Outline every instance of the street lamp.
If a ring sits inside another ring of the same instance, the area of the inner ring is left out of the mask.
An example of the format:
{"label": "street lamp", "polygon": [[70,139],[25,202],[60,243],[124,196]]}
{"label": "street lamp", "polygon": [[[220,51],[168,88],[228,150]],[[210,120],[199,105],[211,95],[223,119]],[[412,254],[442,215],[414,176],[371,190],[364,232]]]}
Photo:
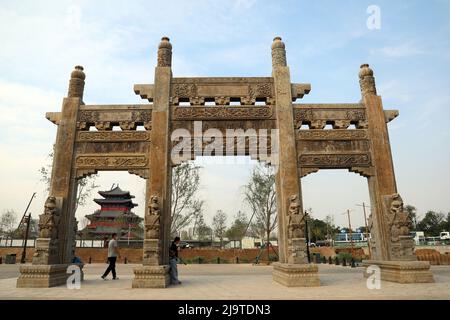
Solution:
{"label": "street lamp", "polygon": [[308,263],[311,263],[310,255],[309,244],[309,236],[308,221],[309,215],[308,217],[308,213],[305,209],[304,216],[305,214],[305,229],[306,241],[307,247],[306,245],[307,253]]}

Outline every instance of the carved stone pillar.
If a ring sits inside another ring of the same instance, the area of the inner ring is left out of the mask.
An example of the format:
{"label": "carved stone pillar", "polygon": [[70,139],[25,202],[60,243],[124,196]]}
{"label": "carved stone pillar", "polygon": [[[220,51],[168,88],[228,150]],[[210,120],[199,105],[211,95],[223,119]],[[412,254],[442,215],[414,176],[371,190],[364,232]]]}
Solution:
{"label": "carved stone pillar", "polygon": [[[415,266],[419,266],[418,276],[403,276],[402,272],[412,274],[416,271],[410,265],[403,267],[405,260],[416,260],[413,251],[414,244],[409,234],[409,227],[406,222],[409,218],[403,209],[403,202],[397,193],[397,189],[387,126],[384,112],[381,97],[376,95],[376,87],[372,69],[367,64],[363,64],[360,69],[359,76],[363,102],[366,108],[367,119],[369,124],[367,129],[371,143],[371,155],[375,175],[368,177],[368,181],[372,212],[369,221],[371,236],[372,260],[364,262],[366,266],[375,264],[380,266],[382,279],[392,281],[405,282],[407,277],[412,282],[429,282],[432,277],[431,272],[424,277],[424,268],[419,261]],[[397,271],[393,272],[390,268],[394,265]],[[389,260],[389,266],[384,263]]]}
{"label": "carved stone pillar", "polygon": [[50,195],[46,202],[44,214],[40,216],[40,224],[45,228],[36,243],[36,254],[33,258],[33,267],[20,267],[21,274],[17,282],[17,287],[48,287],[63,284],[69,275],[66,271],[67,267],[71,262],[74,253],[73,246],[75,239],[75,225],[74,212],[77,184],[74,167],[74,157],[76,130],[76,125],[79,107],[82,103],[85,75],[81,66],[76,66],[71,75],[68,93],[68,97],[64,98],[55,142],[50,191]]}
{"label": "carved stone pillar", "polygon": [[[297,215],[303,214],[301,199],[301,189],[296,147],[290,74],[286,61],[285,46],[280,37],[276,37],[272,44],[272,75],[274,79],[276,106],[276,120],[278,131],[278,158],[276,178],[278,228],[279,262],[274,264],[273,280],[285,285],[294,286],[304,286],[319,285],[319,280],[317,274],[317,266],[306,264],[306,246],[301,244],[305,237],[289,237],[288,233],[290,213],[292,201],[294,198]],[[299,224],[296,228],[304,229],[304,225]],[[298,264],[305,264],[302,268],[295,267]],[[307,268],[308,278],[303,274]]]}
{"label": "carved stone pillar", "polygon": [[[155,72],[154,97],[153,101],[150,155],[150,175],[147,185],[146,196],[150,199],[145,218],[146,231],[144,241],[143,266],[135,268],[134,273],[133,288],[165,287],[169,285],[168,264],[169,258],[168,254],[171,217],[171,167],[170,148],[170,89],[172,76],[171,67],[172,46],[167,37],[163,37],[158,48],[158,62]],[[155,202],[158,208],[158,218],[154,213]]]}

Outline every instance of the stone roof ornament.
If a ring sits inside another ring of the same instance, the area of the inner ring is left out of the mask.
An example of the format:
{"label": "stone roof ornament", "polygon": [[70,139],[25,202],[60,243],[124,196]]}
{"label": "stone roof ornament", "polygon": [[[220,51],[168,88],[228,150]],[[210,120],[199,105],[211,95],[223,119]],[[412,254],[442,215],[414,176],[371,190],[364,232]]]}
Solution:
{"label": "stone roof ornament", "polygon": [[77,64],[71,74],[71,77],[69,85],[68,96],[70,98],[83,98],[83,96],[85,81],[86,76],[84,72],[83,73],[84,68],[82,66],[78,65]]}
{"label": "stone roof ornament", "polygon": [[360,81],[359,79],[362,96],[363,95],[377,95],[374,74],[373,70],[369,67],[369,64],[362,64],[360,67],[359,75]]}
{"label": "stone roof ornament", "polygon": [[272,53],[272,66],[275,67],[283,67],[287,66],[287,64],[285,46],[284,42],[282,42],[282,38],[278,36],[273,39],[272,47],[271,45]]}
{"label": "stone roof ornament", "polygon": [[157,66],[160,67],[171,67],[172,55],[172,46],[168,37],[162,37],[160,44],[159,42],[158,51]]}

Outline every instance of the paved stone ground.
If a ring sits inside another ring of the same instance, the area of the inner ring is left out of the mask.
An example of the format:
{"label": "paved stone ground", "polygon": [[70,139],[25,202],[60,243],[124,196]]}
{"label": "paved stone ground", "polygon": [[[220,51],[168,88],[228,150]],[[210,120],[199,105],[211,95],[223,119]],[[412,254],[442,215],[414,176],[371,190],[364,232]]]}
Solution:
{"label": "paved stone ground", "polygon": [[363,268],[353,268],[330,265],[319,265],[321,286],[312,288],[287,288],[273,281],[270,266],[253,266],[249,264],[193,265],[179,265],[179,272],[182,285],[174,286],[164,289],[132,289],[131,284],[133,276],[132,270],[135,265],[125,265],[120,263],[117,267],[119,280],[113,281],[105,281],[99,278],[107,264],[93,264],[85,266],[85,279],[80,290],[70,290],[63,286],[54,288],[36,289],[23,288],[19,289],[15,287],[19,265],[4,265],[0,266],[0,299],[176,299],[335,299],[450,299],[450,266],[433,266],[432,269],[436,283],[428,284],[402,284],[383,282],[380,290],[369,290],[366,286],[366,281],[362,275]]}

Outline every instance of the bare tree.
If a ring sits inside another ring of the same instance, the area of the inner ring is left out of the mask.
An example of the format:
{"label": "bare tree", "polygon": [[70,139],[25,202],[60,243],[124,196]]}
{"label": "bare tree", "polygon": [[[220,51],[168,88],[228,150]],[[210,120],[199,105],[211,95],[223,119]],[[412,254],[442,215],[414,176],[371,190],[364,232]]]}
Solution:
{"label": "bare tree", "polygon": [[203,241],[209,238],[212,234],[212,229],[207,225],[206,224],[204,220],[203,212],[199,212],[195,217],[194,221],[194,225],[193,236],[197,236],[197,240],[202,241]]}
{"label": "bare tree", "polygon": [[268,244],[271,232],[275,229],[277,223],[277,215],[275,181],[275,176],[273,168],[267,165],[258,164],[253,170],[248,184],[244,186],[245,190],[244,200],[249,206],[252,211],[254,218],[254,222],[252,222],[252,231],[256,233],[263,238],[265,237]]}
{"label": "bare tree", "polygon": [[[77,206],[82,206],[86,205],[87,201],[90,197],[93,191],[99,187],[99,185],[96,185],[95,182],[98,176],[99,175],[92,175],[79,179],[78,182],[77,195],[75,205],[75,213],[79,207]],[[41,175],[41,180],[46,186],[46,191],[49,192],[51,185],[51,180],[52,164],[54,156],[53,151],[48,154],[49,163],[42,167],[38,170]]]}
{"label": "bare tree", "polygon": [[200,167],[190,162],[186,162],[174,168],[172,176],[172,186],[171,235],[174,236],[180,233],[181,229],[189,225],[197,217],[203,212],[204,201],[200,200],[196,197],[200,186],[200,177],[199,173]]}
{"label": "bare tree", "polygon": [[222,210],[218,210],[214,216],[213,219],[213,227],[215,236],[219,237],[220,241],[220,246],[222,249],[223,245],[223,238],[225,234],[226,228],[226,215]]}

